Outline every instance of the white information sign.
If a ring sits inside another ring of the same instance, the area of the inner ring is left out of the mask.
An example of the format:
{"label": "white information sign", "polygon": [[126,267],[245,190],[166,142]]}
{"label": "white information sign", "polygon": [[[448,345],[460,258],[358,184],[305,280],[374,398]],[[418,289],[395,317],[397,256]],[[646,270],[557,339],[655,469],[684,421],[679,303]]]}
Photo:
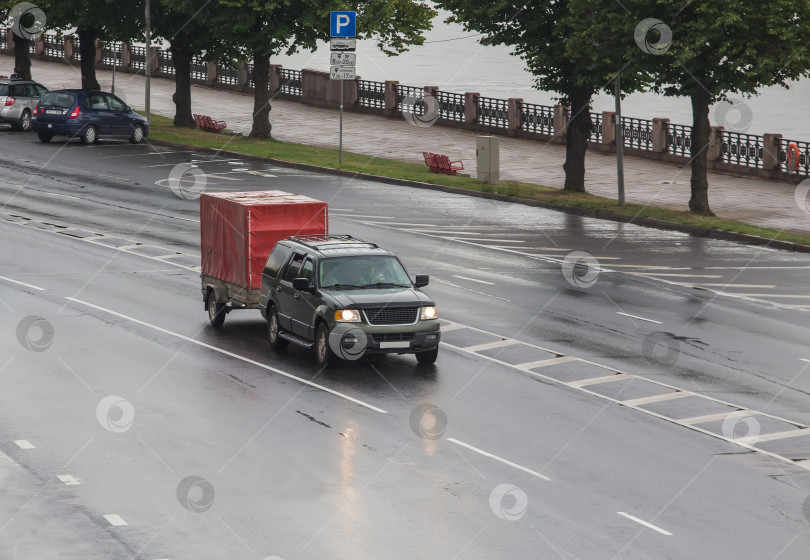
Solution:
{"label": "white information sign", "polygon": [[338,52],[330,52],[330,66],[356,66],[356,53]]}
{"label": "white information sign", "polygon": [[356,68],[353,66],[332,66],[330,69],[330,79],[335,80],[352,80],[356,79]]}
{"label": "white information sign", "polygon": [[356,50],[356,38],[330,38],[330,51],[345,51],[352,52]]}

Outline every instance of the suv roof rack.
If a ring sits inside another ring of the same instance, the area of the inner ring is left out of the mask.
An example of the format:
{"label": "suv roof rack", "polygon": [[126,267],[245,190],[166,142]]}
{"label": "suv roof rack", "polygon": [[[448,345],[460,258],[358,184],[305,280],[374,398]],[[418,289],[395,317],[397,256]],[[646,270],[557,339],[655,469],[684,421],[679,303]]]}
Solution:
{"label": "suv roof rack", "polygon": [[317,250],[328,248],[337,248],[341,246],[351,245],[354,246],[364,245],[370,248],[379,248],[377,244],[360,239],[350,235],[331,235],[325,236],[316,234],[314,235],[303,235],[290,237],[290,239],[310,248]]}

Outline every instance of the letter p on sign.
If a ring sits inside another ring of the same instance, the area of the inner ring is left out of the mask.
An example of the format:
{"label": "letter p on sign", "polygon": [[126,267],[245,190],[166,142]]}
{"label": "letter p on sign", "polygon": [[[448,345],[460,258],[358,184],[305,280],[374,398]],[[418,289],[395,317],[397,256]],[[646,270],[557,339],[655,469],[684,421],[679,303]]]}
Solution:
{"label": "letter p on sign", "polygon": [[332,11],[330,19],[330,33],[331,37],[356,37],[356,12],[352,11]]}

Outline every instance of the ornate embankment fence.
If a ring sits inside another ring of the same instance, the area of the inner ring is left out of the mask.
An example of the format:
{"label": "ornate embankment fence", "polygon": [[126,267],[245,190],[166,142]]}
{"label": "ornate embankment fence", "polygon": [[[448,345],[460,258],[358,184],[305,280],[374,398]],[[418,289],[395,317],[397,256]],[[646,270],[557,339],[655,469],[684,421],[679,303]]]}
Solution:
{"label": "ornate embankment fence", "polygon": [[[524,102],[521,98],[500,99],[482,96],[475,92],[458,93],[439,90],[436,86],[401,85],[396,81],[372,81],[359,78],[343,82],[345,109],[394,117],[411,114],[420,116],[417,122],[462,128],[478,132],[524,138],[561,144],[565,143],[567,127],[571,117],[569,108],[561,105],[547,106]],[[810,142],[786,139],[780,134],[753,135],[713,126],[707,156],[709,168],[750,175],[798,182],[810,175]],[[646,119],[623,117],[624,153],[687,165],[691,156],[691,126],[671,123],[667,118]],[[326,107],[337,107],[341,84],[330,80],[327,72],[306,69],[294,70],[271,64],[269,86],[271,96]],[[175,71],[170,51],[153,46],[148,54],[144,46],[99,42],[95,62],[101,68],[136,73],[144,72],[148,62],[153,76],[171,78]],[[191,66],[191,82],[242,92],[250,92],[254,90],[253,65],[246,62],[223,66],[194,56]],[[44,34],[29,48],[34,58],[71,63],[79,62],[78,37]],[[590,112],[592,126],[589,138],[589,149],[606,153],[615,152],[615,113],[608,111],[600,113]],[[3,26],[0,30],[0,52],[13,55],[13,32]],[[789,156],[791,144],[795,144],[799,154],[797,166]]]}

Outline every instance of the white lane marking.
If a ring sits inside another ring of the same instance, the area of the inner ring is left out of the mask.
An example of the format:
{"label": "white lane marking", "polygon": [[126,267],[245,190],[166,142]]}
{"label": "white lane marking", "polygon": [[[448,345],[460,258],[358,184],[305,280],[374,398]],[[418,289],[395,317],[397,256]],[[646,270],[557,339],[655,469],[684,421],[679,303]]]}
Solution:
{"label": "white lane marking", "polygon": [[[681,422],[687,424],[695,424],[711,422],[726,419],[732,411],[727,411],[725,412],[705,415],[681,419],[677,419]],[[735,414],[752,416],[757,414],[757,412],[749,409],[743,409],[732,412]]]}
{"label": "white lane marking", "polygon": [[80,482],[71,475],[58,475],[57,478],[66,485],[80,485]]}
{"label": "white lane marking", "polygon": [[33,289],[40,291],[45,291],[45,289],[34,285],[15,280],[2,276],[0,276],[0,280],[3,280],[12,283],[20,285]]}
{"label": "white lane marking", "polygon": [[106,514],[102,516],[113,526],[125,526],[129,524],[119,515],[117,514]]}
{"label": "white lane marking", "polygon": [[616,513],[624,517],[640,524],[646,527],[654,530],[666,536],[673,536],[673,533],[672,533],[654,525],[624,512],[618,512]]}
{"label": "white lane marking", "polygon": [[640,276],[651,276],[655,277],[659,276],[668,277],[676,277],[699,278],[709,278],[713,279],[722,278],[722,275],[708,275],[702,274],[680,273],[663,273],[653,272],[649,273],[637,272],[628,272],[628,274]]}
{"label": "white lane marking", "polygon": [[545,480],[550,481],[550,478],[537,472],[512,462],[490,453],[468,444],[452,438],[446,438],[446,440],[450,442],[466,448],[482,455],[490,458],[537,477]]}
{"label": "white lane marking", "polygon": [[397,219],[392,217],[379,216],[367,215],[356,214],[343,216],[337,210],[330,209],[329,211],[330,217],[335,216],[333,217],[352,218],[374,218],[387,220],[390,219]]}
{"label": "white lane marking", "polygon": [[452,277],[484,284],[491,285],[495,285],[495,283],[476,279],[464,276],[458,275],[451,275]]}
{"label": "white lane marking", "polygon": [[[392,225],[405,225],[417,227],[436,227],[436,224],[411,224],[399,222],[379,222],[367,220],[364,220],[359,223],[370,225],[383,225],[387,226]],[[351,217],[356,217],[355,215]]]}
{"label": "white lane marking", "polygon": [[462,325],[457,323],[453,323],[453,324],[442,325],[441,328],[442,333],[449,332],[453,331],[468,328],[464,325]]}
{"label": "white lane marking", "polygon": [[759,435],[756,440],[757,443],[771,441],[779,439],[784,439],[796,437],[801,437],[810,435],[810,428],[803,428],[801,429],[791,430],[775,433]]}
{"label": "white lane marking", "polygon": [[745,284],[739,284],[728,282],[730,283],[693,283],[693,285],[698,286],[716,287],[731,288],[737,288],[772,289],[778,287],[775,285],[767,285]]}
{"label": "white lane marking", "polygon": [[173,219],[187,221],[196,223],[200,223],[200,220],[190,219],[191,218],[186,218],[175,216],[168,216]]}
{"label": "white lane marking", "polygon": [[58,193],[55,193],[47,191],[38,191],[45,194],[73,199],[79,200],[83,200],[79,197],[72,196],[70,195],[66,195]]}
{"label": "white lane marking", "polygon": [[667,393],[623,401],[620,401],[621,404],[631,407],[637,407],[643,405],[667,401],[695,395],[696,394],[686,391],[676,391],[671,393]]}
{"label": "white lane marking", "polygon": [[616,314],[648,322],[656,324],[663,324],[659,321],[654,320],[622,312],[616,312]]}
{"label": "white lane marking", "polygon": [[276,175],[267,173],[255,170],[246,170],[245,172],[252,175],[269,178],[274,178],[278,176]]}
{"label": "white lane marking", "polygon": [[560,357],[518,364],[515,367],[522,369],[527,370],[534,368],[542,367],[579,360],[578,358],[571,356],[560,356]]}
{"label": "white lane marking", "polygon": [[[466,241],[474,241],[491,242],[495,241],[498,243],[514,244],[521,243],[526,243],[526,240],[513,240],[501,239],[479,238],[462,238]],[[460,239],[453,236],[448,236],[449,239],[456,240]],[[486,245],[489,246],[493,246],[493,245]],[[499,245],[494,245],[495,247]]]}
{"label": "white lane marking", "polygon": [[27,440],[14,440],[14,442],[19,448],[24,449],[32,449],[36,447]]}
{"label": "white lane marking", "polygon": [[[777,294],[749,293],[738,293],[724,292],[717,292],[722,295],[725,295],[741,297],[773,298],[782,298],[805,299],[810,299],[810,295],[799,295]],[[734,285],[730,285],[726,288],[734,288]]]}
{"label": "white lane marking", "polygon": [[810,363],[810,359],[802,358],[800,358],[800,361],[804,361],[805,362]]}
{"label": "white lane marking", "polygon": [[350,396],[291,374],[284,371],[217,347],[134,318],[94,304],[70,297],[66,297],[65,299],[127,320],[180,339],[259,367],[297,381],[306,385],[321,390],[370,409],[383,414],[389,414],[385,410]]}
{"label": "white lane marking", "polygon": [[617,373],[612,375],[569,382],[566,384],[572,387],[579,388],[599,384],[622,380],[635,378],[636,376],[624,373]]}
{"label": "white lane marking", "polygon": [[490,294],[467,287],[463,286],[444,280],[437,278],[432,279],[436,282],[474,293],[487,297],[496,299],[510,303],[514,303],[511,300]]}
{"label": "white lane marking", "polygon": [[479,344],[473,346],[463,347],[465,351],[470,352],[476,352],[503,347],[520,343],[519,341],[512,339],[506,339],[504,340],[500,340],[488,343]]}

